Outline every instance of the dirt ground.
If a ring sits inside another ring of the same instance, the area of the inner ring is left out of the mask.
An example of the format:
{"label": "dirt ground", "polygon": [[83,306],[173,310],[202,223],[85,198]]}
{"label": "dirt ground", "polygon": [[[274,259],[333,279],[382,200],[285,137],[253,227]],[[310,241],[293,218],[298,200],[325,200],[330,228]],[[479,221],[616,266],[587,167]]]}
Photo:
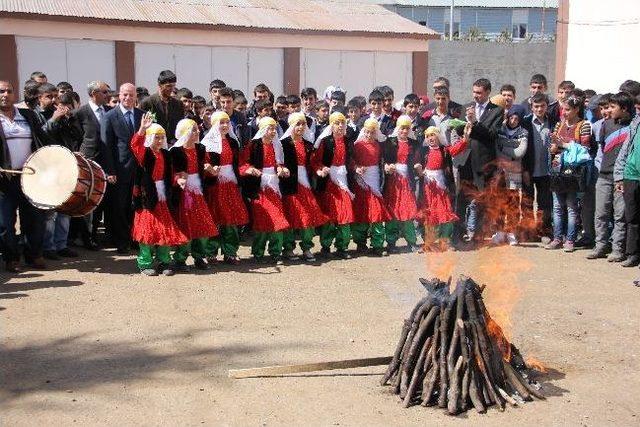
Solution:
{"label": "dirt ground", "polygon": [[[630,284],[640,271],[584,259],[585,250],[570,254],[533,247],[483,249],[440,258],[414,254],[401,254],[380,259],[363,257],[345,261],[332,260],[314,265],[259,266],[246,262],[236,269],[219,267],[215,273],[179,275],[167,278],[145,278],[135,272],[133,257],[114,257],[112,252],[86,253],[83,260],[55,264],[59,270],[23,273],[14,277],[2,272],[0,283],[1,348],[0,421],[5,426],[36,425],[357,425],[377,426],[400,425],[640,425],[637,398],[640,394],[640,289]],[[455,262],[457,272],[464,272],[487,283],[486,297],[489,310],[514,299],[512,338],[523,354],[541,360],[550,370],[541,380],[547,401],[536,401],[501,413],[493,409],[482,415],[471,411],[458,417],[448,417],[439,409],[418,407],[403,409],[397,397],[378,384],[385,366],[274,378],[234,380],[227,377],[228,369],[391,355],[404,317],[423,292],[417,277],[428,276],[449,262]]]}

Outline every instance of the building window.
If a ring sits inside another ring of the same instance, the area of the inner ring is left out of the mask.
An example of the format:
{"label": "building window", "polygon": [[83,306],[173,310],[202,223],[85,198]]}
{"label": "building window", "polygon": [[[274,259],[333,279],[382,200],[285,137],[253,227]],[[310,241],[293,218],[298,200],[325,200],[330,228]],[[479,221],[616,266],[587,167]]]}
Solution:
{"label": "building window", "polygon": [[427,26],[427,25],[426,21],[418,21],[419,25],[426,26]]}
{"label": "building window", "polygon": [[527,34],[527,25],[526,23],[524,24],[513,24],[512,29],[512,38],[515,39],[521,39],[526,38]]}
{"label": "building window", "polygon": [[[460,22],[454,22],[453,27],[453,37],[459,37],[460,33]],[[449,22],[445,22],[445,29],[444,33],[447,38],[449,37],[450,32],[449,30],[450,24]]]}

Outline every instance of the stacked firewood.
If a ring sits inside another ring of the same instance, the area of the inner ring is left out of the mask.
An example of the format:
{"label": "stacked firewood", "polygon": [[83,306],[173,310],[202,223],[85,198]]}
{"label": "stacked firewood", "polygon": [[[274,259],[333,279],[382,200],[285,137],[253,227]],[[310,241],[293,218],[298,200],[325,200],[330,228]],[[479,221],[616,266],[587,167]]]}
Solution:
{"label": "stacked firewood", "polygon": [[506,339],[500,326],[490,317],[482,298],[482,288],[471,279],[461,275],[454,290],[450,293],[450,284],[436,279],[428,280],[420,279],[428,295],[421,299],[404,322],[400,339],[392,360],[381,382],[382,385],[390,384],[395,394],[399,394],[405,407],[419,404],[444,408],[451,415],[457,414],[472,407],[482,414],[489,406],[496,405],[499,410],[504,410],[506,404],[516,405],[535,398],[544,399],[537,384],[530,380],[528,369],[519,351]]}

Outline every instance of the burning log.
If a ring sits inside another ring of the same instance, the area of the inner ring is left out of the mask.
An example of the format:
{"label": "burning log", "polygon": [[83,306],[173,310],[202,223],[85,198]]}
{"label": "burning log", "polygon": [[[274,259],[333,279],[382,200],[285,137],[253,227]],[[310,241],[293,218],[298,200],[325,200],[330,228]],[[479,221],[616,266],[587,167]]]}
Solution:
{"label": "burning log", "polygon": [[449,294],[449,283],[434,279],[430,280],[420,279],[427,292],[427,296],[419,301],[403,324],[401,335],[392,359],[381,381],[382,386],[391,383],[394,393],[400,396],[405,407],[418,404],[425,406],[437,405],[452,415],[474,408],[478,413],[484,413],[488,407],[495,405],[502,411],[507,403],[516,406],[527,401],[545,398],[538,389],[530,383],[528,369],[518,349],[507,340],[501,328],[489,315],[482,298],[483,286],[479,286],[472,279],[462,276],[457,281],[455,290]]}

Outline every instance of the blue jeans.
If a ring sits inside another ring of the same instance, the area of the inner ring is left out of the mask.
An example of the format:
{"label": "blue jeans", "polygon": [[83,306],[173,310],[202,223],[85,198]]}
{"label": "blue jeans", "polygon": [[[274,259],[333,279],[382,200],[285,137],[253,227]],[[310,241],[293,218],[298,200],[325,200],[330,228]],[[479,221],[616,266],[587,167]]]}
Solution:
{"label": "blue jeans", "polygon": [[478,204],[476,200],[472,199],[466,208],[465,215],[465,221],[466,229],[467,233],[475,232],[478,231],[479,224],[479,220]]}
{"label": "blue jeans", "polygon": [[[577,233],[576,226],[578,214],[577,193],[559,193],[553,192],[553,228],[554,240],[562,240],[562,237],[565,237],[567,241],[575,242]],[[566,232],[564,232],[564,225],[566,222]]]}
{"label": "blue jeans", "polygon": [[51,211],[46,214],[46,225],[43,246],[44,251],[58,251],[67,248],[67,242],[70,224],[70,217],[67,215],[59,213],[55,211]]}
{"label": "blue jeans", "polygon": [[20,257],[16,227],[17,213],[19,208],[20,229],[22,235],[26,237],[26,244],[24,252],[25,260],[29,262],[42,256],[42,247],[45,224],[44,213],[29,203],[22,192],[20,185],[20,178],[12,177],[0,192],[0,243],[4,261],[19,261]]}

